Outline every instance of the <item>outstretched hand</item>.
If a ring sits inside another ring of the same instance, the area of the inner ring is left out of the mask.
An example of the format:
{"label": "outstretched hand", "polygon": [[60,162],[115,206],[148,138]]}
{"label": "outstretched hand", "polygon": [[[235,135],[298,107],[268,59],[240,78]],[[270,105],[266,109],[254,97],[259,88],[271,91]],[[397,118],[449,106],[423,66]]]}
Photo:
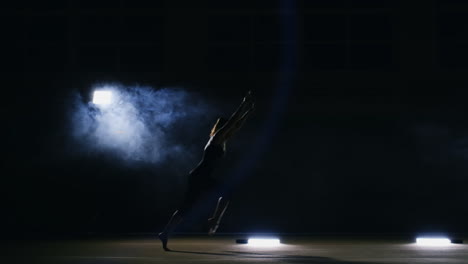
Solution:
{"label": "outstretched hand", "polygon": [[242,108],[241,112],[244,113],[248,111],[249,111],[253,110],[255,106],[254,101],[252,94],[253,93],[249,90],[246,95],[243,99],[242,104]]}
{"label": "outstretched hand", "polygon": [[243,103],[248,103],[253,101],[252,94],[253,93],[249,90],[246,95],[243,99]]}
{"label": "outstretched hand", "polygon": [[249,109],[249,111],[253,112],[255,109],[255,104],[253,101]]}

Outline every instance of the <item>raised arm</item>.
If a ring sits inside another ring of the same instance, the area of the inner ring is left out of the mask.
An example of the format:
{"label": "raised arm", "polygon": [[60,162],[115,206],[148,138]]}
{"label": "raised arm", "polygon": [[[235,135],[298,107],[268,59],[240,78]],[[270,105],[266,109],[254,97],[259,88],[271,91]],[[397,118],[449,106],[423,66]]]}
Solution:
{"label": "raised arm", "polygon": [[252,98],[250,90],[247,95],[244,97],[242,102],[235,112],[234,112],[226,123],[217,131],[213,137],[213,141],[216,143],[221,143],[225,141],[231,133],[232,130],[236,128],[236,126],[238,126],[239,121],[244,120],[245,120],[246,116],[245,114],[252,108],[253,103],[252,102]]}
{"label": "raised arm", "polygon": [[245,122],[248,118],[250,114],[254,111],[255,107],[253,103],[251,106],[243,115],[233,126],[226,134],[225,137],[226,140],[229,139],[236,133],[241,129]]}
{"label": "raised arm", "polygon": [[230,123],[231,122],[232,124],[240,120],[248,108],[250,108],[250,107],[252,103],[252,98],[251,91],[249,91],[245,97],[243,99],[240,105],[236,110],[231,116],[227,122],[226,125]]}

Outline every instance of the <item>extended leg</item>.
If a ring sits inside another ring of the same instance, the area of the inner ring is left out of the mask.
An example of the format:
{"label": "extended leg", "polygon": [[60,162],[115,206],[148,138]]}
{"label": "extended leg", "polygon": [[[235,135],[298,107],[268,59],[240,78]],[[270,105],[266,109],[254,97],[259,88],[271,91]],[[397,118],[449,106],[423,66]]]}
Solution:
{"label": "extended leg", "polygon": [[169,235],[173,232],[176,227],[182,220],[182,214],[178,210],[174,212],[174,213],[170,219],[166,226],[162,232],[158,234],[158,236],[162,243],[164,251],[169,251],[171,250],[167,247],[168,239]]}
{"label": "extended leg", "polygon": [[221,219],[225,212],[229,204],[229,200],[226,199],[222,197],[218,198],[218,202],[213,215],[212,217],[208,219],[208,220],[210,224],[210,228],[208,233],[209,235],[213,235],[217,230],[219,226]]}

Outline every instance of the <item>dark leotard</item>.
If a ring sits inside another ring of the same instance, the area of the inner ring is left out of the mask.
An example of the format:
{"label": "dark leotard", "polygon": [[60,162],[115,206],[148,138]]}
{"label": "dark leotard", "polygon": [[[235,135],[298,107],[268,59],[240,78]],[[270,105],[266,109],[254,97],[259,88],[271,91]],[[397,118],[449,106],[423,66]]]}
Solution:
{"label": "dark leotard", "polygon": [[184,201],[180,209],[181,211],[185,211],[188,209],[204,195],[210,192],[215,190],[218,185],[217,181],[212,175],[214,169],[219,159],[224,156],[224,150],[222,145],[216,145],[211,143],[205,148],[204,152],[203,157],[199,164],[190,172],[188,180],[188,188],[185,195]]}

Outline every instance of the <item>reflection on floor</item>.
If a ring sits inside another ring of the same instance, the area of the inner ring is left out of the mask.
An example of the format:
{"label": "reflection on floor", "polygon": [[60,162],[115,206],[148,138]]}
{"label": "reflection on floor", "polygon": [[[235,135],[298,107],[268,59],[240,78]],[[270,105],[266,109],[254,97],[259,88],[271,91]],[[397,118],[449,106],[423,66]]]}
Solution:
{"label": "reflection on floor", "polygon": [[253,246],[246,244],[236,244],[236,240],[241,236],[226,236],[220,235],[215,237],[201,236],[176,236],[169,241],[170,252],[163,251],[159,241],[155,237],[135,237],[98,239],[38,240],[30,240],[2,241],[0,263],[129,263],[228,263],[307,263],[316,264],[323,263],[328,264],[413,263],[460,263],[468,264],[468,244],[452,244],[440,247],[421,246],[408,239],[382,238],[375,237],[371,238],[327,237],[281,236],[281,245],[273,246]]}

